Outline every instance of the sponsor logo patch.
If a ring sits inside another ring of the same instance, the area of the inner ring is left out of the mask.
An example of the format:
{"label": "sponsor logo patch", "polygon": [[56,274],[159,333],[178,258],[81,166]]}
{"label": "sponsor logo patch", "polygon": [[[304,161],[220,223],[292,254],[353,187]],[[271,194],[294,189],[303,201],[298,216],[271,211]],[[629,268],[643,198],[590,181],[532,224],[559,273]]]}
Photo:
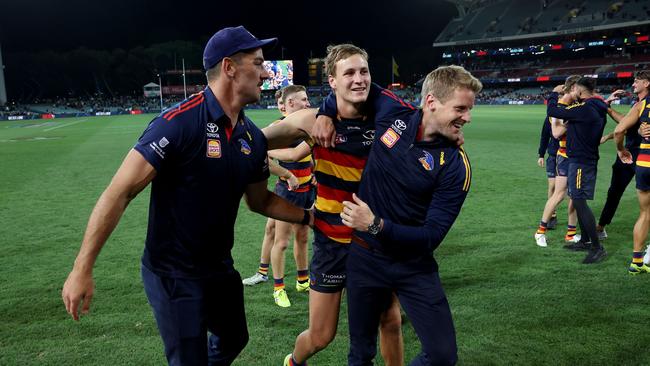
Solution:
{"label": "sponsor logo patch", "polygon": [[374,140],[375,132],[375,130],[369,130],[363,133],[363,137],[367,140]]}
{"label": "sponsor logo patch", "polygon": [[207,147],[206,156],[210,158],[220,158],[221,156],[221,144],[219,140],[213,139],[208,139],[207,142]]}
{"label": "sponsor logo patch", "polygon": [[248,143],[243,139],[239,139],[239,141],[241,145],[241,152],[245,154],[245,155],[249,155],[251,153],[251,149]]}
{"label": "sponsor logo patch", "polygon": [[335,138],[335,144],[339,144],[347,142],[347,137],[343,135],[339,134],[337,134]]}
{"label": "sponsor logo patch", "polygon": [[402,131],[406,130],[407,126],[405,122],[402,120],[398,119],[394,121],[393,126],[396,129],[400,131]]}
{"label": "sponsor logo patch", "polygon": [[165,158],[165,153],[163,149],[155,142],[153,142],[149,144],[149,145],[152,150],[163,159]]}
{"label": "sponsor logo patch", "polygon": [[211,123],[207,123],[206,128],[208,133],[214,133],[218,132],[218,125],[215,123],[209,122]]}
{"label": "sponsor logo patch", "polygon": [[162,148],[166,147],[169,143],[169,141],[165,138],[167,137],[163,137],[159,140],[159,144],[161,148]]}
{"label": "sponsor logo patch", "polygon": [[382,136],[380,140],[389,148],[392,148],[399,139],[400,137],[397,133],[396,131],[391,128],[389,128]]}

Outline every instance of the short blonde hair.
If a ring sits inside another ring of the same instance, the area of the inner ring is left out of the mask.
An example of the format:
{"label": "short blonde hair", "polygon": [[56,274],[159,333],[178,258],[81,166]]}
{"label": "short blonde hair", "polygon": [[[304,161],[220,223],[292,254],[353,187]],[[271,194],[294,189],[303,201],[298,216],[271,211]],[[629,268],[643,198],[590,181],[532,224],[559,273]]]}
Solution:
{"label": "short blonde hair", "polygon": [[282,91],[282,100],[285,105],[289,96],[302,91],[306,92],[306,88],[301,85],[297,85],[293,84],[295,85],[290,85],[283,88]]}
{"label": "short blonde hair", "polygon": [[460,66],[452,65],[448,66],[442,66],[430,72],[426,77],[423,83],[421,93],[422,105],[424,105],[428,94],[432,95],[443,103],[447,101],[451,96],[454,90],[461,88],[469,89],[475,93],[479,93],[483,87],[481,82],[469,72]]}
{"label": "short blonde hair", "polygon": [[327,55],[325,61],[326,72],[328,76],[335,76],[336,70],[336,63],[341,60],[346,59],[354,55],[358,54],[362,56],[368,62],[368,56],[367,52],[363,49],[351,44],[340,44],[338,45],[331,45],[327,47]]}
{"label": "short blonde hair", "polygon": [[568,93],[570,92],[572,87],[577,83],[577,81],[581,79],[583,77],[580,75],[569,75],[565,80],[563,91],[564,93]]}

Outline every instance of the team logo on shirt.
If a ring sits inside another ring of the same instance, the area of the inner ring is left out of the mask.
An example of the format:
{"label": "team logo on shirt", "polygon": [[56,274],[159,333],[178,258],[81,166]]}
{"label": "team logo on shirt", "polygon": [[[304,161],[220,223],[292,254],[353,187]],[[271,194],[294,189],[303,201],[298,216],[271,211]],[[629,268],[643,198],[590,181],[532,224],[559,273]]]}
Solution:
{"label": "team logo on shirt", "polygon": [[434,165],[434,161],[432,155],[426,151],[424,151],[424,156],[418,159],[420,163],[421,163],[425,170],[429,171],[433,170]]}
{"label": "team logo on shirt", "polygon": [[221,144],[219,140],[213,139],[208,139],[207,142],[207,147],[206,156],[210,158],[220,158],[221,156]]}
{"label": "team logo on shirt", "polygon": [[251,149],[249,145],[246,141],[246,140],[240,138],[239,141],[241,145],[241,152],[245,154],[245,155],[249,155],[251,153]]}
{"label": "team logo on shirt", "polygon": [[166,147],[169,143],[169,141],[165,138],[167,137],[162,137],[159,141],[159,146],[162,148]]}
{"label": "team logo on shirt", "polygon": [[389,128],[382,136],[380,140],[389,148],[392,148],[399,139],[400,137],[397,132],[393,129]]}

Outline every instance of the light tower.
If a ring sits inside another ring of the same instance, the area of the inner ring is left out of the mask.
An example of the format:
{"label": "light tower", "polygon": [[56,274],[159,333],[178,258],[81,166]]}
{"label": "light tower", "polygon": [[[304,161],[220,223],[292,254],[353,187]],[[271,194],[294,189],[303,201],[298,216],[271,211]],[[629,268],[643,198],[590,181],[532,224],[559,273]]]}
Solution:
{"label": "light tower", "polygon": [[4,106],[5,105],[7,101],[7,97],[5,84],[4,73],[4,65],[2,60],[1,45],[0,48],[0,106]]}

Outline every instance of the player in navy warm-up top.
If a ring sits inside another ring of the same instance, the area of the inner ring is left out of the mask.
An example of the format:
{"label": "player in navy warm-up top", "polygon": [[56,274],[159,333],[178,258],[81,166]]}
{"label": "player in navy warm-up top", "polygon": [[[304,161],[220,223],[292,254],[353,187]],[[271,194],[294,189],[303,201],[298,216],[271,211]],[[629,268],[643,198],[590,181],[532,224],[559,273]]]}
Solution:
{"label": "player in navy warm-up top", "polygon": [[[422,109],[417,109],[403,102],[391,92],[374,85],[368,101],[375,109],[375,142],[364,171],[358,195],[353,197],[354,202],[345,201],[341,216],[345,224],[355,229],[347,264],[350,341],[349,365],[372,365],[376,352],[377,331],[381,312],[390,305],[392,293],[396,293],[403,308],[411,320],[422,346],[422,352],[409,364],[414,365],[452,365],[458,360],[455,333],[449,306],[438,276],[438,267],[432,253],[441,243],[457,217],[470,187],[471,171],[468,159],[463,149],[457,146],[463,125],[470,122],[475,95],[482,87],[480,82],[460,66],[448,66],[436,69],[427,76],[422,89]],[[325,104],[323,113],[332,115],[331,97]]]}
{"label": "player in navy warm-up top", "polygon": [[[568,177],[569,195],[572,200],[577,213],[582,236],[581,241],[568,247],[579,250],[589,250],[583,262],[587,264],[599,262],[605,258],[607,253],[599,241],[594,216],[586,201],[593,199],[595,190],[597,167],[599,156],[598,149],[606,121],[608,106],[602,98],[594,93],[595,85],[594,78],[583,77],[576,82],[571,91],[575,99],[582,102],[563,108],[558,107],[558,93],[562,91],[564,85],[557,86],[549,96],[547,110],[549,116],[567,121],[567,154],[569,158],[569,168]],[[591,244],[587,244],[590,240]]]}

